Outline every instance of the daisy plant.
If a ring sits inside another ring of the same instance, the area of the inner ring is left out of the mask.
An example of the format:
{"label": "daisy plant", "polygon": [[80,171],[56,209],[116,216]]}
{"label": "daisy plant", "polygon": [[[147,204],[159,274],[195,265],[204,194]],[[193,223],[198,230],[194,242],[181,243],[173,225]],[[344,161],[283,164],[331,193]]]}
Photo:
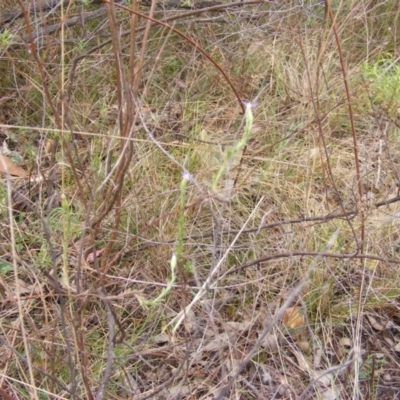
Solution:
{"label": "daisy plant", "polygon": [[229,170],[232,164],[235,157],[242,152],[244,152],[251,135],[252,128],[254,120],[253,112],[252,110],[257,104],[249,102],[244,102],[245,108],[245,113],[244,117],[245,123],[244,132],[240,140],[234,145],[226,149],[224,155],[224,160],[218,172],[213,180],[212,189],[214,193],[217,189],[218,183],[226,172]]}
{"label": "daisy plant", "polygon": [[185,217],[184,210],[186,203],[186,193],[188,182],[192,180],[193,178],[191,174],[187,171],[185,169],[182,173],[182,179],[180,185],[180,212],[178,226],[178,236],[176,248],[176,252],[172,254],[170,262],[171,272],[171,276],[167,283],[167,285],[156,298],[152,300],[147,300],[139,297],[139,301],[142,307],[146,308],[156,306],[168,295],[176,281],[176,268],[182,256],[183,250],[183,245],[185,230]]}

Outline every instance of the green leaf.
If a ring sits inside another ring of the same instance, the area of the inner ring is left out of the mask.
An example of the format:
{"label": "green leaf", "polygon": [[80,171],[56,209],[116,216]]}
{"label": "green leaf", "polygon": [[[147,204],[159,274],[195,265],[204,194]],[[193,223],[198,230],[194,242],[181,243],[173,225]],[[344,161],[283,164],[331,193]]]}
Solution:
{"label": "green leaf", "polygon": [[1,275],[5,275],[8,271],[9,272],[13,270],[13,267],[7,263],[3,262],[0,261],[0,273]]}

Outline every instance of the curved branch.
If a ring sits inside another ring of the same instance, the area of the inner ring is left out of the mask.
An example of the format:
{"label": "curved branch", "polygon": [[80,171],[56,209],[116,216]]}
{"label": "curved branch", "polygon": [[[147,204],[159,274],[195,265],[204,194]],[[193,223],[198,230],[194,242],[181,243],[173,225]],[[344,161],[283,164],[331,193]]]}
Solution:
{"label": "curved branch", "polygon": [[[194,47],[215,66],[218,70],[223,76],[231,88],[235,95],[238,101],[243,112],[245,111],[245,107],[239,94],[231,81],[224,70],[222,69],[208,53],[192,39],[177,29],[166,23],[148,16],[135,10],[129,8],[117,3],[113,3],[116,7],[133,14],[148,20],[154,23],[162,26],[172,31],[190,43]],[[104,3],[111,4],[110,0],[104,0]]]}

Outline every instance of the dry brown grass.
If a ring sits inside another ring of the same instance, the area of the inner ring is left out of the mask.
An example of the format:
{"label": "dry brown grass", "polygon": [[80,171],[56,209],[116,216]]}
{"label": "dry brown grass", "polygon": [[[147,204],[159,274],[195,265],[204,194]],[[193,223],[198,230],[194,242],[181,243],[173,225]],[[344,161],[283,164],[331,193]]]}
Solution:
{"label": "dry brown grass", "polygon": [[[8,157],[29,172],[27,177],[2,176],[0,242],[0,396],[9,399],[219,399],[223,396],[233,399],[390,399],[399,397],[400,379],[398,371],[399,289],[399,156],[398,37],[400,7],[395,0],[331,1],[336,31],[345,60],[341,62],[331,20],[323,5],[290,1],[245,5],[188,16],[191,11],[155,9],[153,18],[166,20],[180,16],[173,27],[193,39],[229,77],[230,81],[188,41],[165,26],[155,25],[145,34],[146,19],[135,19],[125,10],[109,8],[100,16],[80,26],[54,30],[36,41],[36,58],[31,43],[21,44],[36,27],[48,27],[64,18],[98,10],[97,6],[64,5],[48,15],[45,9],[3,25],[0,35],[0,136],[9,149]],[[237,152],[217,183],[215,178],[244,133],[243,110],[230,85],[245,99],[257,101],[252,132],[245,154]],[[342,71],[346,72],[351,97],[346,97]],[[182,171],[191,172],[192,179],[182,186]]]}

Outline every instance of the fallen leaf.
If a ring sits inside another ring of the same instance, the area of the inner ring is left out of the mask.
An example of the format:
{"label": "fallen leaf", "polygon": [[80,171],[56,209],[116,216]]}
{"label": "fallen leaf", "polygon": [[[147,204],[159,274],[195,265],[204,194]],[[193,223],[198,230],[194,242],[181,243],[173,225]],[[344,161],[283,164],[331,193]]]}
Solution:
{"label": "fallen leaf", "polygon": [[185,316],[184,323],[185,330],[189,333],[191,333],[195,332],[198,326],[198,319],[195,314],[192,310],[189,310],[186,314]]}
{"label": "fallen leaf", "polygon": [[340,345],[344,347],[349,347],[350,349],[353,345],[352,340],[350,338],[346,337],[342,337],[339,341]]}
{"label": "fallen leaf", "polygon": [[13,163],[6,155],[2,154],[0,154],[0,172],[3,173],[9,173],[9,174],[14,176],[23,177],[27,175],[27,172],[22,168]]}
{"label": "fallen leaf", "polygon": [[336,389],[328,389],[323,392],[322,391],[322,396],[323,400],[335,400],[340,398],[340,392],[339,390],[335,388]]}
{"label": "fallen leaf", "polygon": [[394,351],[399,352],[400,350],[400,342],[396,344],[393,348]]}
{"label": "fallen leaf", "polygon": [[[310,353],[311,347],[309,342],[305,340],[302,340],[297,342],[298,347],[306,354]],[[314,365],[316,365],[316,363],[314,360]]]}
{"label": "fallen leaf", "polygon": [[263,339],[261,345],[261,347],[266,349],[270,351],[275,351],[278,347],[279,344],[277,335],[274,333],[269,333],[271,334],[267,334]]}
{"label": "fallen leaf", "polygon": [[156,336],[152,339],[152,342],[160,346],[166,344],[170,342],[170,338],[167,334],[163,333],[160,334]]}
{"label": "fallen leaf", "polygon": [[251,327],[251,322],[249,321],[240,322],[236,321],[227,321],[226,324],[226,326],[230,328],[232,330],[238,332],[243,332],[247,330]]}
{"label": "fallen leaf", "polygon": [[301,307],[289,307],[285,312],[283,319],[283,322],[286,327],[290,329],[298,328],[299,327],[304,326],[305,322],[305,318],[300,308]]}
{"label": "fallen leaf", "polygon": [[311,370],[310,363],[310,362],[307,356],[306,356],[302,353],[295,350],[293,350],[292,353],[296,358],[299,366],[300,368],[301,369],[306,372],[310,370]]}
{"label": "fallen leaf", "polygon": [[177,79],[175,79],[175,82],[178,87],[182,89],[185,89],[186,88],[186,84],[181,80]]}
{"label": "fallen leaf", "polygon": [[20,295],[27,294],[29,293],[30,295],[33,291],[33,285],[28,284],[21,279],[17,278],[15,283],[14,281],[12,284],[13,289],[15,292],[18,288],[18,291]]}
{"label": "fallen leaf", "polygon": [[260,40],[256,41],[252,41],[252,44],[248,47],[247,51],[249,55],[253,55],[262,52],[264,49],[265,51],[265,41],[263,40]]}
{"label": "fallen leaf", "polygon": [[86,262],[91,263],[89,262],[94,262],[95,256],[95,254],[97,259],[104,251],[104,247],[103,249],[97,250],[94,252],[89,253],[86,259]]}
{"label": "fallen leaf", "polygon": [[381,323],[383,322],[382,319],[379,319],[379,320],[371,315],[367,314],[366,316],[370,323],[373,328],[379,331],[381,331],[392,328],[393,327],[393,323],[390,321],[386,321],[385,323]]}
{"label": "fallen leaf", "polygon": [[229,336],[226,332],[220,335],[221,336],[214,337],[207,343],[203,346],[202,351],[205,352],[211,352],[218,351],[224,348],[228,345],[229,341]]}
{"label": "fallen leaf", "polygon": [[342,375],[346,372],[346,368],[337,368],[337,370],[335,371],[329,372],[332,370],[326,369],[320,369],[310,370],[309,372],[312,379],[321,386],[330,387],[334,383],[337,378],[337,377]]}
{"label": "fallen leaf", "polygon": [[192,388],[191,388],[187,386],[182,386],[181,384],[179,385],[173,386],[168,389],[169,395],[169,397],[167,398],[174,399],[178,399],[187,398],[188,395],[192,392]]}

